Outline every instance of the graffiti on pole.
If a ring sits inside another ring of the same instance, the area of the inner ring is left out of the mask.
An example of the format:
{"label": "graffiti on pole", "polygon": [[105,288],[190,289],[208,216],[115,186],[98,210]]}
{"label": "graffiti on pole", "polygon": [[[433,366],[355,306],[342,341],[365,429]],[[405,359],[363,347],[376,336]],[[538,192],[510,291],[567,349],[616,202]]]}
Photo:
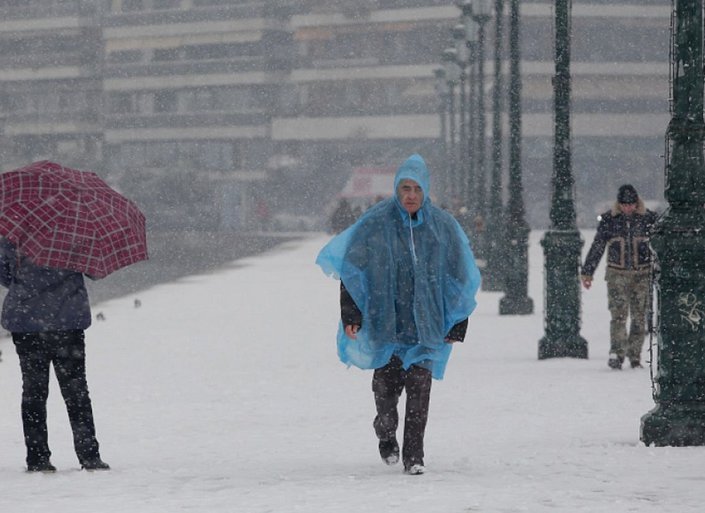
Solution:
{"label": "graffiti on pole", "polygon": [[705,317],[705,309],[702,302],[691,291],[686,293],[680,293],[678,301],[678,308],[682,319],[687,323],[688,323],[692,331],[698,331]]}

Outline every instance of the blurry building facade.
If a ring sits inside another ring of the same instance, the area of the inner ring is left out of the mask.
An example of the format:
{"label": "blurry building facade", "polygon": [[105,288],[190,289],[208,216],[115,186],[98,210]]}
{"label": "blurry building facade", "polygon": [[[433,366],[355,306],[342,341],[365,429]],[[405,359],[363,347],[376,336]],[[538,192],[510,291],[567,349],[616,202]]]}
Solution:
{"label": "blurry building facade", "polygon": [[102,52],[99,5],[91,1],[23,0],[0,0],[0,118],[1,122],[0,153],[3,170],[18,167],[40,159],[54,159],[70,165],[91,168],[102,167],[101,147],[102,133],[100,110],[102,83],[101,70]]}
{"label": "blurry building facade", "polygon": [[[412,151],[419,151],[430,161],[432,173],[444,173],[439,137],[441,130],[433,72],[440,64],[442,49],[453,46],[450,30],[459,20],[460,10],[451,2],[409,1],[324,2],[310,0],[304,12],[291,20],[300,58],[291,77],[299,96],[294,114],[275,118],[272,133],[275,145],[283,141],[306,152],[306,161],[319,169],[318,176],[328,176],[331,188],[321,192],[331,195],[350,173],[350,167],[399,163]],[[664,135],[668,120],[669,22],[670,6],[659,0],[596,0],[589,3],[572,3],[572,148],[579,224],[592,227],[595,215],[621,183],[633,182],[647,199],[662,199]],[[521,2],[521,19],[523,168],[527,216],[533,227],[547,227],[550,203],[553,145],[554,12],[552,2],[525,0]],[[486,24],[485,60],[486,164],[489,177],[493,67],[494,23]],[[505,10],[504,83],[504,137],[508,139],[507,113],[508,55],[508,21]]]}
{"label": "blurry building facade", "polygon": [[177,0],[112,0],[101,18],[104,43],[104,147],[106,170],[120,183],[122,188],[143,205],[155,205],[158,210],[152,217],[163,221],[166,228],[189,227],[199,229],[238,229],[249,224],[257,203],[261,204],[264,191],[257,185],[265,181],[267,165],[272,152],[270,133],[271,123],[283,100],[280,93],[290,73],[292,43],[287,10],[271,8],[275,2],[259,1]]}
{"label": "blurry building facade", "polygon": [[[450,0],[259,0],[0,0],[0,97],[3,170],[46,157],[96,171],[137,201],[157,227],[236,231],[253,225],[254,215],[264,202],[285,229],[287,218],[320,218],[325,205],[332,204],[354,168],[395,165],[414,151],[425,155],[434,174],[445,172],[439,139],[441,130],[433,70],[439,66],[442,49],[452,45],[450,28],[458,22],[460,11]],[[662,197],[664,132],[668,121],[668,48],[670,7],[659,0],[597,0],[573,4],[572,45],[573,103],[573,162],[580,222],[592,227],[595,205],[610,199],[621,182],[632,182],[646,199]],[[527,216],[535,228],[547,225],[553,146],[553,3],[522,0],[523,164]],[[488,23],[485,60],[488,151],[491,116],[493,23]]]}

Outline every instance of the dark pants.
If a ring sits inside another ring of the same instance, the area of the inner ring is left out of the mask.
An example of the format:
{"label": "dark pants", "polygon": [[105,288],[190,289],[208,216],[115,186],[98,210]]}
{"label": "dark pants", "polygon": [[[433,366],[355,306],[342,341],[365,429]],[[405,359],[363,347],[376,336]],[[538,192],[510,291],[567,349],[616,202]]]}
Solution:
{"label": "dark pants", "polygon": [[83,330],[73,330],[31,333],[11,333],[19,357],[23,382],[22,405],[21,410],[28,465],[35,465],[49,460],[51,453],[48,446],[47,421],[47,402],[49,387],[50,364],[52,363],[67,410],[70,423],[73,433],[75,451],[80,462],[99,458],[99,446],[95,436],[95,432],[91,401],[88,392],[85,368],[85,346]]}
{"label": "dark pants", "polygon": [[407,467],[416,464],[423,464],[424,451],[423,446],[424,436],[428,415],[432,378],[430,370],[413,365],[406,372],[402,367],[402,361],[394,356],[387,365],[374,371],[372,385],[377,413],[373,424],[377,437],[381,440],[389,440],[395,438],[399,419],[397,407],[402,390],[406,390],[406,406],[402,455],[403,464]]}

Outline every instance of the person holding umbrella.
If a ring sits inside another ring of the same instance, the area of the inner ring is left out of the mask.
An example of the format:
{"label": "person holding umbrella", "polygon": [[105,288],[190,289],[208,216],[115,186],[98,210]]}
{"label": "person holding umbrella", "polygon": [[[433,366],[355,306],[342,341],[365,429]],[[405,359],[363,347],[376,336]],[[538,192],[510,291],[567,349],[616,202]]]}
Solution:
{"label": "person holding umbrella", "polygon": [[84,330],[91,325],[91,314],[84,276],[99,279],[123,267],[147,258],[145,217],[132,202],[112,189],[94,173],[71,169],[50,161],[40,161],[20,169],[0,174],[0,284],[8,288],[0,316],[0,324],[11,333],[21,366],[23,385],[21,408],[28,472],[55,472],[48,443],[46,405],[48,396],[50,367],[54,367],[71,425],[75,451],[82,468],[88,470],[108,470],[110,466],[101,459],[86,378]]}
{"label": "person holding umbrella", "polygon": [[82,468],[89,470],[109,470],[109,465],[102,461],[96,436],[91,402],[86,379],[84,331],[91,323],[91,313],[83,275],[76,271],[50,269],[33,264],[29,258],[19,255],[11,243],[5,238],[0,240],[0,283],[8,289],[3,305],[0,324],[11,333],[19,359],[23,378],[22,413],[27,468],[29,472],[56,472],[50,460],[51,453],[48,444],[47,421],[47,403],[50,369],[52,364],[64,399],[73,433],[74,447]]}

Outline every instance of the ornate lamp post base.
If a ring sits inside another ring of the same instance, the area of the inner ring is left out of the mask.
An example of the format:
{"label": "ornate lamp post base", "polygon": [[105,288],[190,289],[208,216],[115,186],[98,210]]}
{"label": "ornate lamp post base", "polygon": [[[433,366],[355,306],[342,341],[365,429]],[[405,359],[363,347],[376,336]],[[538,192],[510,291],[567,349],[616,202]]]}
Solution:
{"label": "ornate lamp post base", "polygon": [[570,333],[547,333],[543,338],[539,340],[538,351],[538,356],[539,360],[551,358],[575,358],[588,359],[588,354],[587,341],[578,334]]}
{"label": "ornate lamp post base", "polygon": [[499,302],[499,315],[529,315],[533,313],[533,300],[529,297],[502,297]]}
{"label": "ornate lamp post base", "polygon": [[528,238],[530,230],[520,213],[515,212],[521,209],[515,209],[514,215],[510,216],[506,234],[508,250],[505,255],[506,269],[504,285],[505,295],[499,302],[499,315],[529,315],[533,313],[533,301],[528,295]]}
{"label": "ornate lamp post base", "polygon": [[545,321],[546,335],[539,341],[538,354],[539,359],[559,357],[588,358],[588,343],[580,334],[580,286],[577,272],[583,242],[577,230],[547,231],[541,242],[544,249],[545,267],[545,298],[546,304]]}
{"label": "ornate lamp post base", "polygon": [[[705,446],[705,327],[705,263],[702,258],[705,248],[705,235],[701,232],[705,224],[705,213],[699,203],[681,208],[671,207],[655,226],[651,244],[659,260],[661,270],[657,282],[659,313],[658,339],[659,349],[658,356],[656,407],[642,417],[640,438],[645,445],[670,446]],[[677,162],[693,162],[697,168],[702,166],[699,145],[694,148],[696,155],[688,154],[677,147],[674,156]]]}
{"label": "ornate lamp post base", "polygon": [[658,405],[648,413],[641,418],[640,439],[645,445],[666,446],[705,446],[705,405],[701,402],[688,403],[675,403],[667,405],[662,404]]}

